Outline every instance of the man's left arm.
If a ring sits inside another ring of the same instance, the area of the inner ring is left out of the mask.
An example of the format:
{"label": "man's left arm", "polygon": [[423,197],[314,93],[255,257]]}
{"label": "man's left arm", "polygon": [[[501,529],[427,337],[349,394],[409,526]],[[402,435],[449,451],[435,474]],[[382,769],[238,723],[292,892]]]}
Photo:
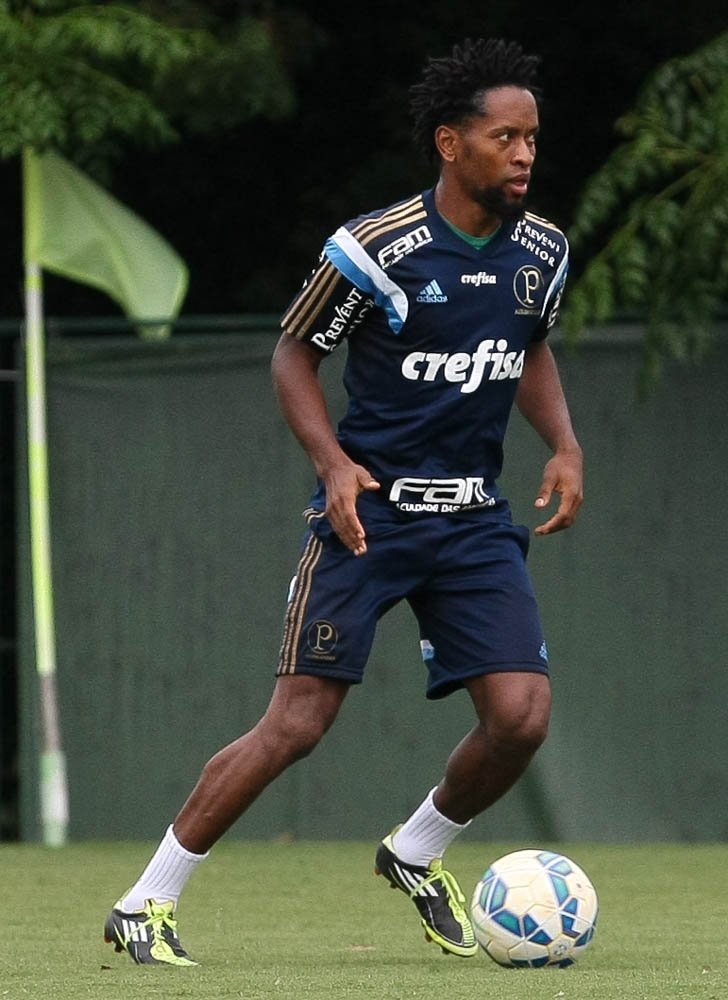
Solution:
{"label": "man's left arm", "polygon": [[516,398],[517,407],[554,453],[546,465],[542,484],[534,505],[538,508],[546,508],[555,492],[560,495],[560,503],[557,511],[549,520],[535,528],[535,533],[541,535],[553,533],[572,526],[583,500],[583,462],[582,451],[575,435],[554,356],[547,342],[541,339],[531,343],[527,349],[523,374],[520,380]]}

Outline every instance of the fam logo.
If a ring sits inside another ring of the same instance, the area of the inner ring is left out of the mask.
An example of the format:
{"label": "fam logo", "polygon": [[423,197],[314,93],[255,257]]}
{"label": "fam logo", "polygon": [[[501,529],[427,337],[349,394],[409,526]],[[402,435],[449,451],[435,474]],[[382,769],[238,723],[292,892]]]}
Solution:
{"label": "fam logo", "polygon": [[326,620],[318,620],[309,627],[307,637],[308,646],[315,659],[334,660],[333,654],[338,641],[338,634],[334,625]]}
{"label": "fam logo", "polygon": [[425,224],[401,236],[381,249],[377,255],[378,262],[384,270],[396,263],[404,257],[424,246],[432,242],[433,238],[429,229]]}
{"label": "fam logo", "polygon": [[389,499],[401,510],[413,513],[425,512],[448,513],[470,508],[495,506],[496,502],[495,498],[488,494],[482,477],[461,477],[445,479],[404,477],[395,480],[390,490]]}
{"label": "fam logo", "polygon": [[513,281],[513,289],[515,297],[523,308],[516,310],[516,314],[523,315],[538,314],[540,310],[540,300],[544,285],[542,273],[538,267],[531,265],[524,265],[515,273]]}

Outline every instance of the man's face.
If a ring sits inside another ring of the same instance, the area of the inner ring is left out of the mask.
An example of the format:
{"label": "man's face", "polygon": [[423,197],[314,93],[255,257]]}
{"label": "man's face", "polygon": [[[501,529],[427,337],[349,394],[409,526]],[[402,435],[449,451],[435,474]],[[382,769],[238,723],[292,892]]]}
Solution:
{"label": "man's face", "polygon": [[520,216],[524,210],[532,166],[535,158],[535,142],[539,124],[537,105],[530,91],[514,86],[507,86],[486,91],[480,101],[483,114],[474,116],[462,125],[444,129],[443,133],[451,133],[450,141],[441,148],[443,159],[449,163],[448,171],[465,195],[492,213],[502,218]]}

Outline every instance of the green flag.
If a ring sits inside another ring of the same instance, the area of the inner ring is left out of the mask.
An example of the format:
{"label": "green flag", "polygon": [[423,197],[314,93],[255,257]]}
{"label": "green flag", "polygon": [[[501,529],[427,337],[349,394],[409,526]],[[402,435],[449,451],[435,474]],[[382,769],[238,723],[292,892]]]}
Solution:
{"label": "green flag", "polygon": [[[39,154],[26,146],[23,157],[24,189],[24,231],[26,286],[26,315],[25,338],[29,500],[35,654],[40,696],[42,741],[40,749],[40,811],[44,843],[51,845],[65,844],[68,829],[69,795],[58,708],[47,449],[42,278],[42,268],[97,288],[111,296],[132,320],[165,320],[176,318],[187,290],[188,274],[185,263],[161,236],[84,174],[54,152]],[[169,334],[169,326],[159,323],[141,328],[143,335],[159,338]]]}
{"label": "green flag", "polygon": [[[27,148],[24,159],[25,259],[59,275],[96,287],[111,296],[131,319],[164,319],[177,317],[187,289],[188,273],[185,263],[158,233],[77,168],[53,152],[37,153]],[[151,333],[159,337],[160,326]]]}

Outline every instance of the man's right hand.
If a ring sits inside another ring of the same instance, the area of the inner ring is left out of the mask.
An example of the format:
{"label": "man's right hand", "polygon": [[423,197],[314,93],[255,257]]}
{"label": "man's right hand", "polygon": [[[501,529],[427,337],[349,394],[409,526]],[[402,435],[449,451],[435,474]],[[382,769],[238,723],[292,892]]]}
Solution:
{"label": "man's right hand", "polygon": [[352,462],[332,469],[323,476],[327,499],[326,514],[334,530],[342,542],[357,556],[365,554],[367,550],[365,531],[357,515],[356,502],[360,493],[366,490],[378,490],[380,485],[365,468]]}
{"label": "man's right hand", "polygon": [[327,500],[326,514],[339,539],[356,555],[363,555],[367,550],[365,533],[356,512],[356,501],[362,491],[379,489],[380,485],[365,468],[353,462],[340,447],[330,421],[324,393],[318,377],[318,371],[323,355],[308,344],[284,333],[279,340],[272,361],[272,375],[283,413],[289,425],[311,460],[317,474],[325,484]]}

